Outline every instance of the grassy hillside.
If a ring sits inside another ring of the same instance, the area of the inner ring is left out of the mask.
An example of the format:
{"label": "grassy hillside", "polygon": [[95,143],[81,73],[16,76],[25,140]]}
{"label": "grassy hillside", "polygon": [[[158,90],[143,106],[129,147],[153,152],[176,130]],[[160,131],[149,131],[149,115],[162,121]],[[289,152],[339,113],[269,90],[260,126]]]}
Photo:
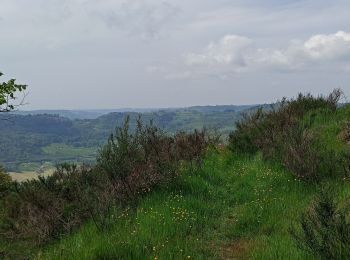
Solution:
{"label": "grassy hillside", "polygon": [[[89,218],[73,232],[64,233],[47,243],[36,245],[29,241],[0,242],[0,252],[9,257],[16,258],[26,255],[36,259],[323,259],[346,259],[348,252],[344,248],[350,241],[349,205],[350,191],[350,105],[336,108],[327,100],[310,99],[302,97],[263,115],[253,115],[238,125],[238,130],[231,135],[229,148],[213,147],[207,150],[201,164],[194,164],[190,161],[182,161],[176,178],[143,192],[136,200],[121,207],[113,208],[103,219],[103,227],[94,219]],[[270,142],[260,142],[261,138],[268,141],[271,135],[274,139],[273,147],[266,147]],[[328,192],[327,196],[322,195],[324,190]],[[272,126],[273,131],[265,131]],[[332,201],[326,199],[330,196]]]}
{"label": "grassy hillside", "polygon": [[[119,212],[112,220],[107,232],[99,232],[91,222],[87,224],[75,234],[50,247],[39,253],[39,259],[94,259],[98,258],[143,259],[243,259],[247,258],[262,259],[268,259],[297,257],[301,258],[308,256],[296,248],[288,233],[288,228],[309,203],[315,193],[316,188],[297,180],[279,166],[264,163],[259,157],[253,158],[234,157],[228,152],[212,152],[206,159],[202,169],[192,172],[186,170],[178,181],[166,189],[161,189],[140,200],[137,208]],[[348,188],[343,191],[350,192]]]}
{"label": "grassy hillside", "polygon": [[[313,255],[297,247],[288,230],[298,222],[299,217],[309,206],[322,186],[332,187],[337,201],[348,204],[350,193],[349,179],[326,179],[317,184],[305,182],[295,177],[278,162],[265,162],[260,155],[252,156],[239,156],[225,150],[223,151],[211,151],[207,156],[201,169],[193,170],[184,170],[177,182],[166,188],[160,189],[140,200],[137,208],[124,211],[115,216],[107,232],[99,232],[90,222],[75,234],[46,249],[39,253],[39,259],[80,259],[111,258],[118,257],[122,259],[314,259]],[[318,113],[312,129],[320,136],[319,141],[335,149],[350,149],[339,137],[345,123],[350,121],[350,105],[338,110],[335,115]]]}

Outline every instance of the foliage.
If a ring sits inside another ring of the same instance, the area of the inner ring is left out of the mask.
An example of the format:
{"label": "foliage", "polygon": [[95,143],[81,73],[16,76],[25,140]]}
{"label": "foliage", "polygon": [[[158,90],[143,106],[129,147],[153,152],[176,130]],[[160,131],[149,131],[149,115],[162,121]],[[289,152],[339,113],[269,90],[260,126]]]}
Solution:
{"label": "foliage", "polygon": [[[23,101],[18,104],[14,104],[13,101],[17,99],[16,97],[16,93],[18,92],[22,92],[26,89],[27,85],[20,85],[15,83],[16,79],[10,79],[9,81],[0,83],[0,112],[9,112],[13,110],[18,106],[24,103],[23,102]],[[0,77],[4,74],[0,72]]]}
{"label": "foliage", "polygon": [[130,133],[129,128],[129,117],[127,117],[123,126],[117,128],[115,134],[111,134],[107,142],[100,151],[97,160],[97,170],[106,176],[115,189],[120,189],[119,185],[122,184],[122,190],[126,192],[126,196],[133,198],[138,191],[134,185],[137,179],[145,185],[144,189],[149,189],[153,184],[161,181],[168,177],[172,177],[175,173],[176,168],[175,163],[175,159],[172,153],[173,139],[164,135],[158,128],[151,125],[144,127],[139,119],[138,125],[134,134]]}
{"label": "foliage", "polygon": [[261,129],[265,119],[266,115],[262,108],[260,108],[254,112],[244,114],[242,119],[236,123],[236,129],[230,134],[229,139],[229,147],[232,151],[236,151],[241,153],[254,154],[258,151],[258,147],[255,141],[260,139],[262,129]]}
{"label": "foliage", "polygon": [[313,128],[316,114],[326,116],[335,115],[337,111],[337,105],[342,94],[340,90],[336,89],[327,97],[314,97],[309,94],[305,95],[300,94],[296,99],[289,100],[285,99],[273,106],[269,110],[265,110],[260,109],[253,113],[245,116],[241,121],[236,124],[236,131],[230,133],[229,146],[232,151],[240,153],[247,153],[253,155],[260,151],[265,159],[274,160],[283,163],[294,174],[298,177],[307,180],[318,180],[323,176],[334,176],[341,173],[342,169],[335,168],[331,166],[343,161],[347,153],[339,153],[327,148],[327,144],[319,144]]}
{"label": "foliage", "polygon": [[[215,139],[203,131],[189,133],[165,134],[153,125],[143,126],[141,122],[133,128],[126,123],[114,133],[99,154],[102,163],[121,162],[119,167],[112,164],[108,167],[78,167],[70,165],[60,165],[52,177],[24,183],[11,185],[4,200],[0,200],[1,209],[0,257],[15,258],[62,259],[201,259],[309,259],[316,258],[311,250],[296,244],[290,234],[290,223],[295,221],[305,210],[317,191],[316,185],[301,181],[298,177],[314,180],[314,171],[319,182],[336,188],[335,195],[340,204],[323,203],[320,212],[336,212],[330,219],[336,219],[333,229],[345,232],[334,232],[336,239],[344,240],[349,234],[340,216],[348,216],[347,210],[341,206],[350,194],[349,175],[344,174],[342,179],[332,177],[350,169],[346,129],[350,114],[350,105],[335,109],[329,106],[309,110],[287,128],[282,128],[286,143],[282,142],[271,149],[263,150],[252,142],[254,151],[249,154],[230,152],[221,146],[210,145]],[[303,228],[295,226],[295,236],[304,237]],[[318,166],[311,170],[314,154]],[[312,227],[319,231],[320,222]],[[291,169],[294,177],[281,163]],[[291,157],[286,162],[286,153]],[[2,241],[5,234],[8,240]],[[19,210],[23,214],[18,217]]]}
{"label": "foliage", "polygon": [[9,239],[29,239],[39,244],[58,237],[62,234],[69,233],[89,218],[99,230],[104,230],[108,225],[112,209],[134,205],[142,194],[149,192],[155,187],[168,183],[178,174],[180,161],[200,161],[199,157],[204,155],[210,140],[204,132],[197,131],[187,137],[182,132],[181,147],[194,152],[183,155],[178,148],[180,143],[176,138],[166,135],[158,128],[151,124],[144,126],[140,119],[135,133],[129,132],[129,122],[127,118],[123,126],[116,129],[116,133],[110,136],[109,140],[99,153],[96,166],[90,167],[66,164],[58,165],[55,173],[48,177],[41,177],[37,180],[32,180],[21,183],[12,183],[4,199],[4,218],[1,232]]}
{"label": "foliage", "polygon": [[11,182],[11,177],[7,174],[6,173],[4,168],[0,164],[0,199],[6,194],[9,186]]}
{"label": "foliage", "polygon": [[332,193],[329,189],[323,189],[318,195],[316,199],[308,210],[301,215],[299,222],[299,228],[295,227],[291,229],[291,234],[299,247],[310,252],[318,259],[348,259],[350,256],[350,250],[349,246],[350,242],[350,235],[349,210],[345,208],[340,208],[334,200]]}
{"label": "foliage", "polygon": [[148,195],[141,198],[136,208],[114,211],[111,224],[106,231],[100,233],[92,222],[86,223],[78,232],[59,241],[51,246],[43,249],[38,255],[40,259],[84,259],[89,258],[156,259],[309,259],[309,255],[296,247],[289,235],[288,228],[291,221],[301,212],[313,193],[313,189],[289,175],[281,168],[269,164],[258,158],[238,157],[225,150],[219,152],[213,149],[207,153],[203,161],[202,167],[192,170],[185,168],[180,176],[166,186]]}

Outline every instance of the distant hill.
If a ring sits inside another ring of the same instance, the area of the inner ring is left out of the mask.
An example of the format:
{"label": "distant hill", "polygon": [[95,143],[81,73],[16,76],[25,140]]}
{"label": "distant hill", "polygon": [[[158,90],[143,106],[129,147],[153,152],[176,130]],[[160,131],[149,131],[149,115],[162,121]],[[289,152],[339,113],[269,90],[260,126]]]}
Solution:
{"label": "distant hill", "polygon": [[141,114],[154,112],[159,111],[177,111],[186,109],[187,110],[195,111],[203,113],[218,112],[238,112],[255,106],[257,105],[244,105],[240,106],[230,105],[219,105],[215,106],[194,106],[186,108],[131,108],[109,109],[97,109],[75,110],[38,110],[18,111],[11,113],[17,115],[42,115],[40,114],[57,115],[71,119],[95,119],[106,114],[118,112],[119,113],[127,113],[125,112],[134,113],[141,113]]}
{"label": "distant hill", "polygon": [[114,112],[135,112],[142,113],[154,111],[159,109],[151,109],[153,108],[145,109],[135,109],[132,108],[128,109],[102,109],[80,110],[39,110],[21,111],[17,111],[12,114],[23,115],[38,115],[42,114],[57,115],[71,119],[95,119],[103,115]]}
{"label": "distant hill", "polygon": [[130,126],[133,130],[136,125],[136,120],[140,115],[145,124],[151,121],[156,125],[170,133],[205,128],[218,130],[222,135],[227,136],[229,132],[233,130],[236,121],[241,118],[241,112],[255,110],[256,105],[238,106],[197,106],[186,108],[145,109],[115,110],[48,110],[26,111],[3,115],[0,115],[0,163],[4,164],[10,170],[20,170],[23,164],[34,163],[35,167],[46,162],[55,163],[65,161],[93,162],[98,149],[107,139],[111,132],[125,120],[126,116],[130,116]]}

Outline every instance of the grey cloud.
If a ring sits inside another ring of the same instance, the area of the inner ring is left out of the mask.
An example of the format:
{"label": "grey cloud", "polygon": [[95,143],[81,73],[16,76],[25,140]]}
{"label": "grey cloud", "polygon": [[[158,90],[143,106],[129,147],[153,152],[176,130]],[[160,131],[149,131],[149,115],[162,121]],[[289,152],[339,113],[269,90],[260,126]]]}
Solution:
{"label": "grey cloud", "polygon": [[93,16],[101,20],[110,28],[119,28],[133,35],[137,34],[146,37],[154,37],[162,30],[164,26],[174,18],[180,11],[179,7],[168,2],[163,1],[154,3],[140,0],[135,1],[124,1],[116,4],[115,2],[109,2],[109,4],[105,4],[104,2],[97,4],[91,1],[85,5],[88,14]]}
{"label": "grey cloud", "polygon": [[[0,0],[0,49],[1,71],[7,75],[29,85],[30,94],[28,98],[32,108],[71,108],[137,106],[146,107],[192,105],[198,104],[253,103],[272,101],[277,97],[294,94],[300,91],[326,92],[335,87],[343,87],[350,94],[348,86],[350,82],[348,47],[347,39],[334,35],[339,31],[350,32],[349,0],[280,0],[236,0],[49,0]],[[317,39],[311,36],[320,35]]]}
{"label": "grey cloud", "polygon": [[[31,1],[17,0],[1,0],[0,17],[4,17],[0,27],[0,34],[9,36],[4,38],[2,43],[3,47],[11,49],[14,43],[22,46],[26,51],[31,52],[30,47],[36,48],[40,46],[45,48],[52,49],[60,47],[66,47],[70,45],[88,41],[93,41],[99,38],[104,38],[115,39],[122,36],[120,32],[143,38],[151,38],[157,36],[163,29],[165,32],[167,24],[173,20],[179,12],[180,9],[175,5],[165,1],[143,0],[133,0],[129,1],[123,0],[106,0],[102,1],[90,0],[35,0]],[[20,42],[26,42],[25,46]]]}
{"label": "grey cloud", "polygon": [[[221,77],[225,77],[229,74],[253,71],[258,69],[283,70],[319,69],[318,65],[324,64],[325,62],[350,61],[350,34],[343,31],[339,31],[333,34],[322,34],[314,35],[304,41],[298,40],[291,41],[285,48],[258,48],[253,45],[253,40],[244,36],[234,35],[227,35],[223,37],[217,42],[210,43],[202,52],[196,53],[191,53],[184,55],[184,61],[188,71],[181,75],[196,76],[201,75],[203,76],[217,74]],[[342,71],[347,64],[342,64],[338,69]]]}

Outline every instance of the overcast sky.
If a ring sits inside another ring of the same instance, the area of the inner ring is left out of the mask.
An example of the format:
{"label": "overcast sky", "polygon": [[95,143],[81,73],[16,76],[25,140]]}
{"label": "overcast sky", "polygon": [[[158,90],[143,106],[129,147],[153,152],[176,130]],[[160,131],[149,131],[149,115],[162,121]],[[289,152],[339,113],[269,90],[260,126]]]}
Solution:
{"label": "overcast sky", "polygon": [[196,105],[247,104],[272,102],[284,96],[295,96],[298,92],[327,93],[340,86],[350,97],[350,0],[151,0],[0,0],[0,69],[6,76],[3,80],[14,77],[21,83],[29,84],[26,109],[64,109],[146,107],[172,107]]}

